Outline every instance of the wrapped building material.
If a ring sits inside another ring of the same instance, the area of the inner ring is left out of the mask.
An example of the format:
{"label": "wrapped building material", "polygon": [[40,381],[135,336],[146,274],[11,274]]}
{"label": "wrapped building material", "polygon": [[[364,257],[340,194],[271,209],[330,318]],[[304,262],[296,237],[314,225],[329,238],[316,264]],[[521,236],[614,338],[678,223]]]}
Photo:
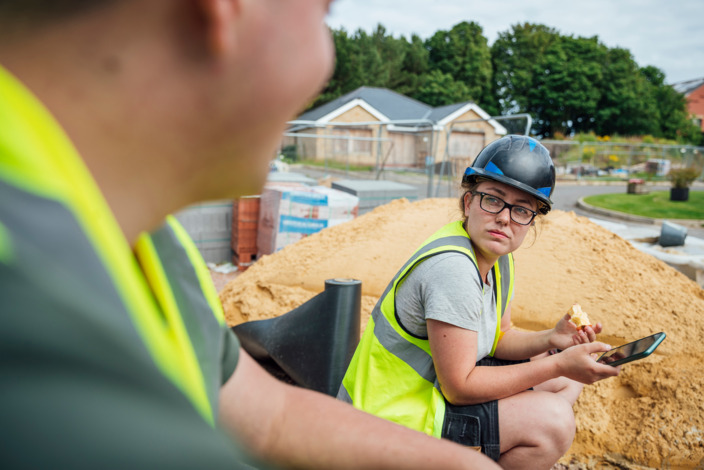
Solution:
{"label": "wrapped building material", "polygon": [[232,258],[231,236],[232,222],[232,200],[216,200],[192,205],[174,214],[176,218],[182,225],[193,241],[206,262],[215,263],[229,262]]}
{"label": "wrapped building material", "polygon": [[359,201],[357,197],[341,191],[321,186],[311,187],[296,183],[280,184],[271,183],[266,185],[260,199],[260,210],[257,240],[258,256],[270,254],[305,237],[318,232],[327,227],[339,224],[353,219],[357,216]]}

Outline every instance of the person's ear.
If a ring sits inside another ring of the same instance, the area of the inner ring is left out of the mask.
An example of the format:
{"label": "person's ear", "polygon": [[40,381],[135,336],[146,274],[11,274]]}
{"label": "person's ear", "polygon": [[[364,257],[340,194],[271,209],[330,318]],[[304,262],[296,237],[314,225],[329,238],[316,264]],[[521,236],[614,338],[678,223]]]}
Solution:
{"label": "person's ear", "polygon": [[206,42],[209,49],[213,54],[218,56],[223,54],[232,48],[235,44],[233,24],[240,12],[240,0],[196,0],[196,4],[203,16],[205,22]]}
{"label": "person's ear", "polygon": [[469,216],[469,203],[471,200],[472,195],[468,190],[464,195],[463,200],[464,198],[464,214],[465,216]]}

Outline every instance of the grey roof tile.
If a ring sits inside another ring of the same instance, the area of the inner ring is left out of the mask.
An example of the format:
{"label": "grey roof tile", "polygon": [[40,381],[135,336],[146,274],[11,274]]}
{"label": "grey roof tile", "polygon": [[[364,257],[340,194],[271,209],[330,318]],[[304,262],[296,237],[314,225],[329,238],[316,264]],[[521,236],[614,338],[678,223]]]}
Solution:
{"label": "grey roof tile", "polygon": [[[414,99],[385,88],[369,87],[363,86],[336,99],[304,113],[299,116],[295,121],[317,121],[354,100],[359,99],[365,102],[391,121],[410,120],[428,120],[436,124],[461,108],[474,103],[470,101],[451,104],[434,108],[426,104]],[[288,130],[292,133],[306,128],[307,124],[300,124]],[[505,133],[504,129],[493,120],[489,122],[496,127],[498,132]]]}
{"label": "grey roof tile", "polygon": [[357,99],[361,99],[391,120],[402,120],[425,119],[435,110],[430,106],[411,98],[388,89],[372,87],[361,87],[330,102],[308,111],[299,116],[297,120],[315,121],[353,100]]}
{"label": "grey roof tile", "polygon": [[435,108],[432,111],[429,116],[429,119],[435,122],[441,121],[441,120],[463,107],[473,102],[467,101],[469,102],[462,102]]}
{"label": "grey roof tile", "polygon": [[686,96],[695,90],[704,85],[704,77],[700,78],[680,82],[672,84],[672,86],[676,91],[685,95]]}

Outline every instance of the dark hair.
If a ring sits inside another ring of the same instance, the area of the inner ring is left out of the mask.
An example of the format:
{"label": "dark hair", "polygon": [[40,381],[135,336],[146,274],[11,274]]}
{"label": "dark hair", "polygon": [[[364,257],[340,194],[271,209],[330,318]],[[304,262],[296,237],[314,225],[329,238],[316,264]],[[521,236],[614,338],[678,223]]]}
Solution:
{"label": "dark hair", "polygon": [[119,0],[0,0],[0,24],[4,29],[8,28],[14,30],[39,26],[57,20],[63,19],[105,6]]}
{"label": "dark hair", "polygon": [[459,201],[459,206],[460,210],[463,215],[463,225],[466,225],[467,217],[464,213],[465,203],[465,198],[467,194],[470,194],[475,191],[479,184],[483,181],[489,181],[481,178],[472,178],[470,179],[463,179],[461,186],[461,195]]}

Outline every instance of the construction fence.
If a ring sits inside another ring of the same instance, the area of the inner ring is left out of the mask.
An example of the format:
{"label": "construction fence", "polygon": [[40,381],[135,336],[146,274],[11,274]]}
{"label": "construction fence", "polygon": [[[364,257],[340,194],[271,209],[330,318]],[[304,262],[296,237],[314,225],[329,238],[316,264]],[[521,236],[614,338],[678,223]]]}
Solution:
{"label": "construction fence", "polygon": [[470,165],[482,148],[506,133],[525,134],[532,124],[529,114],[483,118],[468,116],[444,124],[425,119],[415,120],[352,122],[331,122],[323,125],[310,121],[291,121],[289,130],[284,134],[281,146],[281,155],[295,162],[311,162],[332,169],[343,170],[347,173],[362,169],[373,173],[373,178],[379,180],[395,178],[388,176],[401,172],[427,174],[428,180],[428,195],[437,195],[443,180],[454,179]]}
{"label": "construction fence", "polygon": [[[558,176],[572,176],[578,178],[588,176],[611,176],[625,178],[636,176],[647,177],[665,177],[671,169],[684,168],[694,168],[700,171],[704,168],[704,147],[700,147],[684,145],[670,145],[643,143],[624,143],[599,141],[595,142],[581,142],[545,140],[541,142],[549,149],[556,166]],[[700,180],[704,177],[700,175]]]}
{"label": "construction fence", "polygon": [[[282,140],[281,153],[292,161],[320,163],[326,171],[333,168],[348,172],[364,169],[372,173],[375,179],[395,179],[393,175],[400,172],[425,174],[427,178],[427,196],[454,196],[459,177],[473,161],[482,148],[503,134],[496,130],[502,128],[509,134],[527,134],[533,124],[529,114],[484,118],[457,120],[443,125],[427,120],[403,121],[331,122],[324,125],[305,121],[292,121]],[[560,140],[542,140],[554,159],[558,178],[609,177],[626,179],[633,177],[652,178],[665,177],[670,169],[692,167],[701,171],[704,167],[704,147],[647,143],[625,143],[605,141],[583,142]],[[704,173],[698,179],[704,179]]]}
{"label": "construction fence", "polygon": [[[459,193],[460,176],[484,146],[501,136],[487,127],[487,119],[464,119],[444,126],[428,121],[405,121],[365,123],[337,123],[285,134],[282,147],[296,161],[316,161],[325,168],[343,170],[347,178],[333,183],[333,189],[340,189],[358,197],[360,215],[384,201],[399,197],[456,197]],[[630,178],[665,178],[670,169],[683,168],[704,169],[704,147],[666,145],[642,143],[586,142],[543,140],[555,163],[558,178],[569,179],[592,178],[610,178],[626,180]],[[253,234],[258,221],[257,209],[250,214],[247,209],[260,201],[256,197],[248,201],[248,206],[243,206],[245,201],[211,201],[189,207],[176,215],[193,239],[206,261],[216,263],[232,260],[240,266],[252,263],[258,254],[258,242]],[[529,115],[491,117],[501,122],[507,133],[526,134],[532,123]],[[309,126],[310,123],[293,122],[297,126]],[[368,167],[366,172],[359,172],[359,165]]]}
{"label": "construction fence", "polygon": [[[290,121],[291,128],[284,134],[281,146],[281,154],[295,161],[310,161],[346,167],[372,167],[379,173],[389,170],[424,168],[430,164],[441,166],[443,162],[459,167],[472,160],[485,145],[506,133],[523,133],[531,127],[530,115],[515,115],[484,118],[463,119],[441,124],[427,119],[355,122],[331,122],[323,125],[312,121]],[[519,126],[519,132],[512,132],[500,121],[512,121],[521,120],[526,123]]]}

